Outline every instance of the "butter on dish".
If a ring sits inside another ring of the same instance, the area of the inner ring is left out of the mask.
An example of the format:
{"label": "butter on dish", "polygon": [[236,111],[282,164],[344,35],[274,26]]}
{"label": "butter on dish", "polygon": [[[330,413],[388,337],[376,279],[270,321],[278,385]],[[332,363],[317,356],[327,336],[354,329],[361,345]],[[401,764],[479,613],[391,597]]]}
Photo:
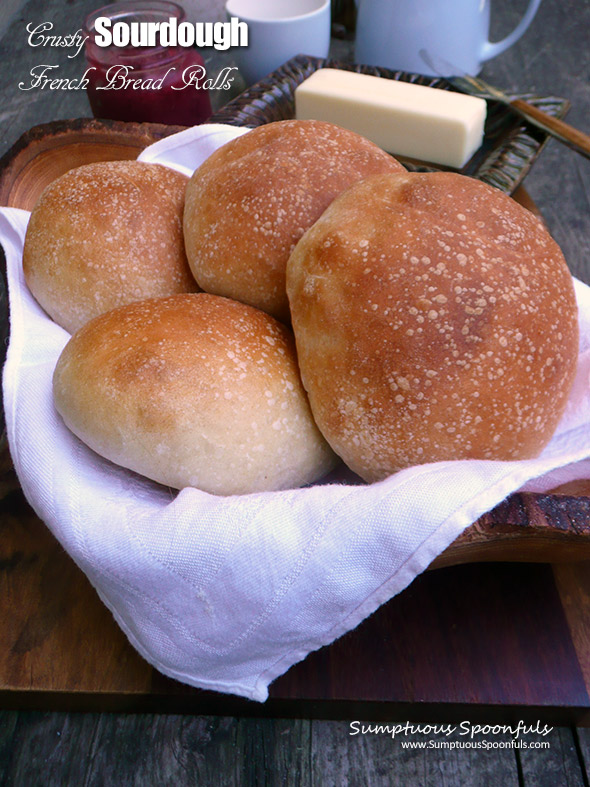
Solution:
{"label": "butter on dish", "polygon": [[295,89],[295,104],[296,118],[323,120],[342,126],[364,136],[388,152],[397,156],[430,162],[458,169],[462,168],[482,144],[487,107],[485,100],[463,94],[406,82],[337,69],[325,68],[316,71]]}

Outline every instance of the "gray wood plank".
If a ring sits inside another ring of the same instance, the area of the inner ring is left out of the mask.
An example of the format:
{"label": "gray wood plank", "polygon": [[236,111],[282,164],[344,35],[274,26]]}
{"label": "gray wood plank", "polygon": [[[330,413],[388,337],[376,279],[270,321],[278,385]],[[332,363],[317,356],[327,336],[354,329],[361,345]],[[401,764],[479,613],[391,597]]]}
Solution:
{"label": "gray wood plank", "polygon": [[[590,70],[590,48],[587,43],[590,26],[590,3],[567,0],[558,3],[544,0],[530,28],[516,45],[484,66],[481,76],[502,88],[512,91],[561,96],[570,100],[573,105],[566,120],[582,131],[590,135],[590,125],[588,77]],[[526,178],[526,188],[537,204],[552,234],[561,247],[573,274],[586,281],[590,279],[590,162],[552,139]],[[496,19],[492,37],[497,39],[514,27],[521,15],[524,4],[496,0],[492,20]]]}
{"label": "gray wood plank", "polygon": [[207,716],[176,715],[18,712],[0,712],[0,785],[31,785],[42,784],[46,787],[60,787],[65,784],[99,787],[108,784],[126,787],[154,784],[173,787],[180,784],[225,785],[271,785],[297,787],[310,783],[310,722],[305,720],[241,719]]}
{"label": "gray wood plank", "polygon": [[584,784],[587,786],[590,782],[590,728],[577,728],[573,732],[578,751],[578,755],[581,768],[585,778]]}
{"label": "gray wood plank", "polygon": [[2,0],[2,4],[0,6],[0,36],[4,35],[14,17],[21,11],[27,0]]}
{"label": "gray wood plank", "polygon": [[20,90],[19,84],[30,85],[30,70],[39,64],[57,65],[59,77],[73,79],[83,74],[83,54],[69,59],[70,50],[54,48],[29,46],[26,28],[27,20],[38,24],[44,21],[53,21],[52,34],[59,35],[71,34],[81,26],[87,14],[97,4],[91,0],[76,0],[66,3],[59,3],[53,0],[40,9],[38,4],[29,0],[10,24],[0,42],[0,62],[14,64],[14,68],[5,70],[0,88],[0,126],[2,133],[0,144],[0,154],[4,153],[19,136],[34,125],[52,120],[92,116],[84,90]]}
{"label": "gray wood plank", "polygon": [[10,712],[0,714],[0,782],[4,785],[43,785],[47,787],[60,787],[65,784],[95,786],[110,784],[120,787],[154,784],[173,787],[180,784],[241,784],[241,756],[236,743],[238,720],[228,718],[194,716]]}
{"label": "gray wood plank", "polygon": [[[152,784],[175,786],[179,784],[268,785],[346,784],[352,787],[380,787],[414,785],[422,787],[507,787],[520,784],[538,787],[564,785],[571,787],[588,784],[579,762],[574,734],[566,728],[554,729],[547,738],[551,749],[471,748],[448,748],[470,740],[458,734],[397,734],[395,741],[384,726],[379,733],[374,722],[368,723],[372,731],[352,736],[349,722],[239,719],[216,717],[138,714],[0,712],[0,784],[5,785],[42,785],[50,787],[66,784],[94,786],[114,783],[122,787]],[[586,762],[590,751],[590,730],[579,730],[580,746]],[[473,743],[484,741],[501,744],[511,739],[505,735],[476,736]],[[402,743],[433,743],[441,748],[403,748]],[[542,740],[537,735],[524,740]]]}
{"label": "gray wood plank", "polygon": [[0,712],[0,784],[5,785],[5,774],[10,771],[13,757],[13,743],[18,716],[18,712]]}
{"label": "gray wood plank", "polygon": [[[546,737],[534,736],[524,736],[522,740],[529,746],[518,750],[524,784],[540,787],[555,787],[559,785],[566,785],[570,787],[584,787],[587,783],[585,779],[585,772],[579,759],[575,736],[573,731],[567,728],[555,728]],[[549,744],[549,748],[538,748],[537,745],[545,742]]]}
{"label": "gray wood plank", "polygon": [[128,716],[104,714],[98,717],[91,745],[89,762],[79,766],[81,771],[71,783],[98,787],[108,783],[122,786],[154,784],[172,787],[181,784],[239,784],[240,753],[235,744],[238,720],[221,717],[132,715]]}
{"label": "gray wood plank", "polygon": [[[425,787],[509,787],[519,785],[518,767],[514,748],[472,748],[486,739],[491,745],[510,740],[507,735],[477,736],[472,740],[458,731],[451,735],[439,734],[398,733],[394,739],[388,731],[351,734],[350,723],[314,721],[312,725],[312,739],[311,752],[314,783],[322,784],[322,777],[329,773],[332,784],[346,784],[350,787],[405,787],[410,784]],[[405,744],[425,744],[425,748],[404,748]],[[375,730],[375,722],[364,722]],[[385,723],[385,729],[394,725]]]}
{"label": "gray wood plank", "polygon": [[69,783],[71,773],[76,770],[76,760],[70,753],[77,749],[80,753],[86,749],[85,741],[91,738],[91,732],[96,724],[96,719],[90,715],[70,720],[66,714],[34,713],[28,714],[13,712],[2,716],[12,716],[13,732],[10,744],[10,755],[6,762],[0,762],[1,783],[8,785],[42,784],[53,785]]}
{"label": "gray wood plank", "polygon": [[239,722],[236,742],[241,758],[242,766],[239,783],[246,785],[269,785],[273,787],[302,787],[311,783],[310,754],[311,729],[313,722],[307,720],[257,719],[244,719]]}

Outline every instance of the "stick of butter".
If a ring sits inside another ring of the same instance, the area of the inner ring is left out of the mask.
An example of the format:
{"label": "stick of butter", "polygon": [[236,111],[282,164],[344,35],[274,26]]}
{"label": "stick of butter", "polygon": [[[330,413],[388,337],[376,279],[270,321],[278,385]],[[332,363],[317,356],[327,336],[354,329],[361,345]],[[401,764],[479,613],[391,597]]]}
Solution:
{"label": "stick of butter", "polygon": [[365,137],[393,155],[435,163],[459,169],[467,162],[482,143],[487,107],[485,100],[460,93],[338,69],[320,68],[295,89],[295,118],[323,120],[345,127]]}

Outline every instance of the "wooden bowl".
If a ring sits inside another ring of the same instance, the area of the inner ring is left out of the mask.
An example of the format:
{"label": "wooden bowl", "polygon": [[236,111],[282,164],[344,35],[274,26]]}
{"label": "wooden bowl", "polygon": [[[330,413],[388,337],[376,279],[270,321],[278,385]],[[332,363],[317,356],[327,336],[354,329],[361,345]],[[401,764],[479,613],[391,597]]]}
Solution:
{"label": "wooden bowl", "polygon": [[181,130],[181,127],[152,124],[126,123],[115,121],[100,121],[92,119],[78,119],[65,121],[58,121],[34,127],[24,134],[0,160],[0,205],[32,210],[44,187],[70,169],[93,162],[133,159],[146,147],[159,139]]}
{"label": "wooden bowl", "polygon": [[[557,562],[590,559],[590,480],[571,484],[547,494],[515,493],[468,528],[431,566],[435,568],[468,562],[490,561]],[[68,170],[86,163],[108,160],[133,159],[149,144],[178,131],[179,127],[86,119],[59,121],[35,127],[25,134],[0,161],[0,205],[31,210],[44,187]],[[514,196],[529,209],[536,209],[526,192],[521,189]],[[0,324],[7,330],[8,318],[6,302],[0,299]],[[7,450],[4,444],[4,457],[6,461]]]}

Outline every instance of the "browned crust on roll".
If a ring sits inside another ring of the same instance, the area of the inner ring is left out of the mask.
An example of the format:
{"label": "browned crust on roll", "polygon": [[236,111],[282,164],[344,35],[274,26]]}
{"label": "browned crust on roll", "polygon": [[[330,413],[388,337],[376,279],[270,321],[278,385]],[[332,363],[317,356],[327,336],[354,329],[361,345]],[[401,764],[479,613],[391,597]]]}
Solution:
{"label": "browned crust on roll", "polygon": [[408,174],[367,178],[337,199],[298,244],[288,264],[288,291],[302,374],[316,421],[335,451],[362,477],[373,482],[407,466],[433,461],[476,458],[506,460],[536,457],[549,440],[564,410],[577,367],[578,321],[572,278],[560,250],[539,220],[509,197],[479,181],[450,173]]}
{"label": "browned crust on roll", "polygon": [[199,291],[186,260],[182,230],[182,217],[187,177],[164,166],[134,161],[114,161],[88,164],[69,171],[46,188],[32,212],[24,244],[23,263],[26,282],[33,295],[54,321],[72,333],[88,320],[109,309],[143,298]]}
{"label": "browned crust on roll", "polygon": [[289,319],[288,302],[285,290],[285,269],[289,255],[304,231],[310,227],[337,195],[357,180],[372,174],[405,170],[396,160],[369,141],[350,131],[326,122],[287,120],[263,125],[228,143],[213,153],[194,173],[188,185],[184,218],[185,242],[190,265],[199,284],[206,291],[231,297],[262,309],[285,321]]}
{"label": "browned crust on roll", "polygon": [[333,466],[335,458],[314,424],[300,379],[291,331],[266,313],[222,297],[201,293],[147,300],[115,309],[89,322],[68,341],[54,373],[54,397],[57,409],[70,429],[96,452],[116,463],[163,484],[178,488],[193,486],[215,494],[242,494],[257,491],[295,487],[319,479]]}

